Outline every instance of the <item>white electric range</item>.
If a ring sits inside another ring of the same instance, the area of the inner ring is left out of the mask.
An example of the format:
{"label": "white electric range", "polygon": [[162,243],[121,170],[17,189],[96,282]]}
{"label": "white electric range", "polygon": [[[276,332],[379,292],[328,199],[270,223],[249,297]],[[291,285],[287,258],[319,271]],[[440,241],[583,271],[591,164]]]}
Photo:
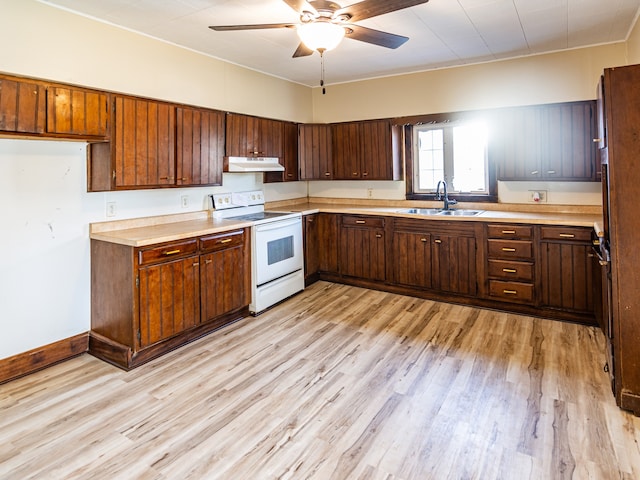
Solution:
{"label": "white electric range", "polygon": [[210,195],[214,209],[212,218],[237,219],[251,221],[251,242],[252,286],[250,312],[255,315],[304,289],[302,225],[302,213],[270,211],[264,211],[264,195],[261,190],[244,192],[217,194]]}

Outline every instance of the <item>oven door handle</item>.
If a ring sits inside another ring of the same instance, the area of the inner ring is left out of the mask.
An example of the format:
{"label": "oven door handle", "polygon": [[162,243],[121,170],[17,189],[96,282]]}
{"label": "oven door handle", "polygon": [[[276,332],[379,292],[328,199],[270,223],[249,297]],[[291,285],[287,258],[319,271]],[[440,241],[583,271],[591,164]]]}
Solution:
{"label": "oven door handle", "polygon": [[293,217],[295,218],[275,221],[263,224],[255,225],[254,228],[258,231],[268,231],[275,230],[299,224],[301,225],[301,217]]}

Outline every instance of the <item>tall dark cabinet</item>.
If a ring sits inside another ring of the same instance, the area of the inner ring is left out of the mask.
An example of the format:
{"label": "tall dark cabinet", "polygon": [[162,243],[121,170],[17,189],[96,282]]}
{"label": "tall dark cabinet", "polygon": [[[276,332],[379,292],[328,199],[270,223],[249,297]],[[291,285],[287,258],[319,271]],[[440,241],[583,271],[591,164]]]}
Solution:
{"label": "tall dark cabinet", "polygon": [[598,90],[600,111],[598,144],[602,161],[603,200],[605,241],[610,251],[610,279],[611,304],[607,313],[611,316],[611,330],[608,335],[610,354],[609,364],[614,392],[619,406],[640,416],[640,219],[637,214],[640,197],[640,65],[605,69]]}

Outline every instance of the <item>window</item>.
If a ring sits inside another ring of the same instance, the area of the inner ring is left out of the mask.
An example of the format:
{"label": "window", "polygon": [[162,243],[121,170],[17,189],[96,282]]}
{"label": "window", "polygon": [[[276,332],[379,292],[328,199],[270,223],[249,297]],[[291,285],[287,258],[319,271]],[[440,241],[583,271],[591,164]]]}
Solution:
{"label": "window", "polygon": [[435,192],[439,180],[446,180],[449,193],[474,196],[489,195],[490,191],[487,152],[487,128],[486,123],[479,121],[464,122],[418,125],[413,128],[413,194],[431,194]]}

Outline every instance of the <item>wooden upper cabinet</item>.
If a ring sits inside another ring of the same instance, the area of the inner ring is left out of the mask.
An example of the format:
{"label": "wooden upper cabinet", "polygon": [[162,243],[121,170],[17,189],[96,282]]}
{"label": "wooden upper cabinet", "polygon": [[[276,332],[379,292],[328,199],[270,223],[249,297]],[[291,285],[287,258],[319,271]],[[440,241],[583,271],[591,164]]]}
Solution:
{"label": "wooden upper cabinet", "polygon": [[176,185],[180,186],[197,185],[221,185],[225,140],[224,135],[225,129],[225,113],[218,111],[185,107],[177,107],[176,112]]}
{"label": "wooden upper cabinet", "polygon": [[115,96],[114,125],[112,152],[114,164],[115,189],[125,189],[175,185],[175,107],[170,104],[131,97]]}
{"label": "wooden upper cabinet", "polygon": [[46,129],[47,133],[75,136],[90,137],[107,137],[109,133],[109,101],[110,95],[106,93],[77,88],[58,86],[48,86],[46,100],[47,106],[47,116]]}
{"label": "wooden upper cabinet", "polygon": [[279,162],[283,166],[285,170],[281,172],[265,172],[264,177],[264,182],[268,183],[294,181],[299,181],[298,152],[298,124],[290,122],[282,122],[283,136],[283,154]]}
{"label": "wooden upper cabinet", "polygon": [[372,120],[374,121],[353,122],[333,124],[331,132],[332,138],[333,167],[334,179],[393,180],[402,179],[401,152],[401,127],[392,125],[389,120]]}
{"label": "wooden upper cabinet", "polygon": [[489,146],[489,157],[497,166],[498,180],[526,181],[537,180],[588,181],[597,179],[595,147],[593,140],[596,136],[595,101],[586,101],[505,109],[493,116]]}
{"label": "wooden upper cabinet", "polygon": [[226,156],[245,157],[274,157],[281,158],[283,154],[283,122],[276,120],[231,113],[227,113],[226,118]]}
{"label": "wooden upper cabinet", "polygon": [[46,113],[45,104],[46,100],[45,87],[41,84],[4,78],[0,78],[0,131],[6,132],[32,134],[39,134],[44,132],[45,128]]}
{"label": "wooden upper cabinet", "polygon": [[546,180],[558,179],[563,180],[583,180],[587,181],[596,179],[596,147],[593,141],[596,135],[596,109],[595,102],[580,102],[548,106],[544,107],[543,135],[542,174]]}
{"label": "wooden upper cabinet", "polygon": [[331,124],[300,124],[298,127],[298,157],[301,180],[329,180],[333,178],[332,159],[332,147]]}
{"label": "wooden upper cabinet", "polygon": [[331,127],[332,147],[333,178],[337,180],[362,179],[362,175],[360,149],[361,145],[361,131],[359,122],[333,124]]}

